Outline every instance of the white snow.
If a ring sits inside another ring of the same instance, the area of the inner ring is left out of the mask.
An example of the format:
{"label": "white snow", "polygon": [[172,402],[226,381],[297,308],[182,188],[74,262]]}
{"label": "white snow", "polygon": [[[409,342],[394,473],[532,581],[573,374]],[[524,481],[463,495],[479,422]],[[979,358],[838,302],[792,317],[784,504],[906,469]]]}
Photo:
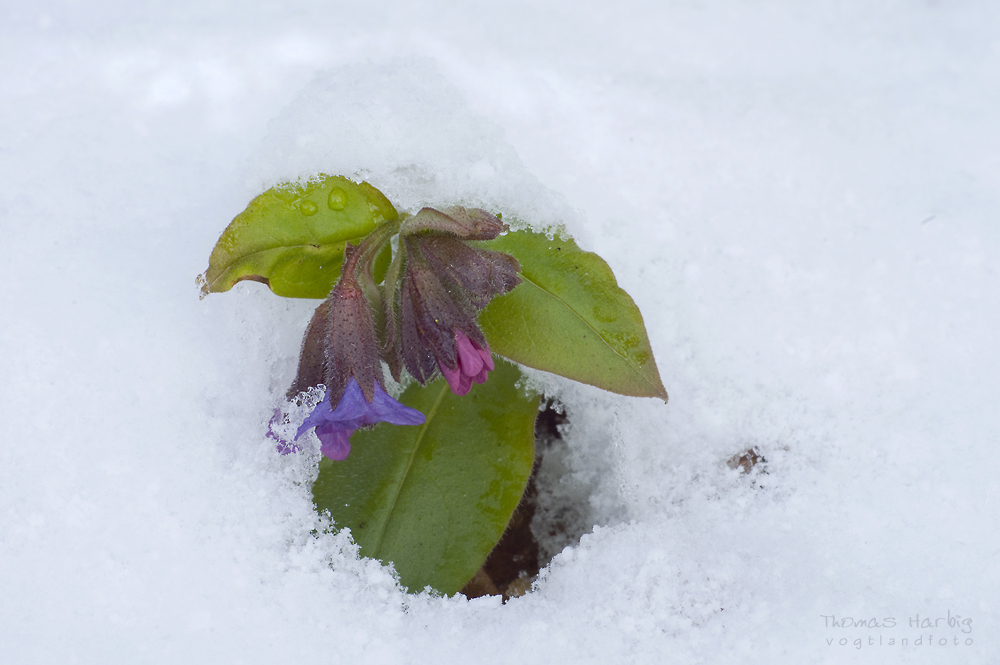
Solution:
{"label": "white snow", "polygon": [[[1000,281],[996,270],[1000,245],[1000,9],[990,2],[751,2],[319,3],[300,0],[254,7],[229,1],[134,3],[9,3],[0,26],[0,549],[0,639],[5,662],[20,663],[352,663],[993,663],[1000,654],[1000,409]],[[199,301],[195,282],[221,229],[265,186],[321,171],[366,177],[402,208],[455,202],[483,206],[537,228],[562,225],[607,260],[643,312],[670,403],[619,397],[534,371],[529,379],[563,402],[570,420],[564,447],[551,459],[543,501],[574,499],[587,535],[554,557],[531,594],[509,601],[405,595],[379,563],[361,559],[345,535],[318,537],[309,494],[316,454],[280,457],[262,433],[293,373],[301,335],[315,302],[281,300],[254,283]],[[742,475],[725,462],[753,445],[767,458],[762,470]],[[832,620],[893,617],[896,626],[837,628]],[[908,625],[914,616],[946,619],[933,630]]]}

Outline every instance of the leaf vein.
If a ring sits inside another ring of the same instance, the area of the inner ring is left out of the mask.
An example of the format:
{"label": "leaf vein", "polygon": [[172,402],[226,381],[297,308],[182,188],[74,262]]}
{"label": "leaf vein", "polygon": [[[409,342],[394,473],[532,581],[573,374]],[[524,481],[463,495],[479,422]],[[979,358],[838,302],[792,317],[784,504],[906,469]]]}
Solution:
{"label": "leaf vein", "polygon": [[277,250],[310,248],[314,248],[321,251],[329,247],[353,241],[358,241],[365,236],[359,236],[355,238],[347,238],[344,240],[317,245],[309,243],[290,245],[279,245],[272,247],[265,248],[244,254],[226,265],[220,272],[218,276],[210,282],[208,282],[210,289],[214,287],[231,269],[239,263],[256,256]]}
{"label": "leaf vein", "polygon": [[640,378],[658,392],[660,388],[652,382],[631,360],[616,349],[605,336],[600,333],[593,325],[562,298],[526,275],[523,272],[519,274],[523,280],[542,291],[559,302],[571,312],[585,325],[597,335],[611,351],[624,360],[635,372]]}
{"label": "leaf vein", "polygon": [[377,558],[380,550],[385,533],[396,503],[409,476],[409,472],[416,458],[416,454],[420,447],[436,413],[448,389],[447,383],[444,383],[432,407],[425,416],[426,420],[419,430],[404,471],[396,485],[396,489],[388,503],[388,507],[385,518],[382,522],[381,527],[374,544],[373,558]]}

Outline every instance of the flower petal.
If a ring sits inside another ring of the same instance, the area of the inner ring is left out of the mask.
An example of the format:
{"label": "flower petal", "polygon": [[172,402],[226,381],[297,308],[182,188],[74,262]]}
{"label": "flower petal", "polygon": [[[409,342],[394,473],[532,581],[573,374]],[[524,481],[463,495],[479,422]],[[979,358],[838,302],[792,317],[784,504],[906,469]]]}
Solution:
{"label": "flower petal", "polygon": [[297,430],[296,439],[313,427],[321,442],[321,449],[324,455],[338,461],[346,459],[350,451],[350,437],[356,429],[384,422],[399,425],[417,425],[426,422],[425,416],[418,410],[405,406],[388,395],[379,382],[375,382],[372,403],[367,402],[355,378],[351,376],[336,408],[332,408],[328,399],[324,398],[313,410]]}
{"label": "flower petal", "polygon": [[484,364],[482,357],[472,341],[460,330],[456,330],[455,335],[457,350],[458,365],[464,375],[473,376],[478,375]]}
{"label": "flower petal", "polygon": [[354,430],[339,427],[336,423],[327,423],[316,428],[316,433],[321,443],[321,451],[323,455],[336,461],[344,461],[349,455],[351,447],[349,439]]}
{"label": "flower petal", "polygon": [[398,425],[417,425],[426,423],[426,419],[423,413],[416,409],[406,406],[394,399],[386,393],[380,384],[375,383],[375,391],[369,412],[371,420],[368,424],[374,424],[378,422],[385,422]]}
{"label": "flower petal", "polygon": [[[478,349],[478,351],[483,360],[484,367],[489,371],[493,371],[495,368],[495,364],[490,350],[488,344],[487,344],[485,349]],[[472,343],[475,345],[475,342]]]}
{"label": "flower petal", "polygon": [[295,438],[296,440],[304,434],[308,430],[322,425],[332,419],[333,410],[328,399],[325,398],[316,405],[311,413],[306,418],[297,430]]}
{"label": "flower petal", "polygon": [[462,331],[457,329],[453,332],[456,343],[456,367],[452,369],[447,367],[443,362],[439,361],[438,365],[441,371],[453,393],[460,396],[467,394],[471,388],[472,383],[483,383],[487,380],[488,372],[493,370],[495,365],[487,344],[485,349],[481,348],[477,342],[471,339]]}
{"label": "flower petal", "polygon": [[485,382],[489,376],[487,370],[484,366],[481,371],[476,375],[469,378],[470,382],[474,382],[478,384],[486,383]]}
{"label": "flower petal", "polygon": [[443,364],[439,362],[440,371],[447,381],[452,392],[458,395],[463,395],[466,393],[459,392],[461,384],[462,372],[461,374],[460,366],[453,369],[449,369]]}
{"label": "flower petal", "polygon": [[343,394],[337,406],[330,415],[330,419],[343,422],[352,422],[358,419],[363,419],[369,411],[369,406],[357,381],[352,374],[348,380]]}

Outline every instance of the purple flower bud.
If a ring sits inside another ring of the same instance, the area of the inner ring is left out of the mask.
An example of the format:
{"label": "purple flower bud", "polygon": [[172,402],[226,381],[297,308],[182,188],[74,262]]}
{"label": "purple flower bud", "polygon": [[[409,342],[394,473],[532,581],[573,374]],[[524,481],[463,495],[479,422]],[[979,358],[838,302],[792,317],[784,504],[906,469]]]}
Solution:
{"label": "purple flower bud", "polygon": [[354,379],[367,401],[372,400],[381,372],[375,328],[369,302],[357,280],[345,272],[329,296],[328,325],[325,342],[325,366],[324,377],[330,400],[339,400],[350,379]]}
{"label": "purple flower bud", "polygon": [[377,380],[374,385],[373,401],[368,402],[355,378],[351,376],[335,409],[326,397],[316,406],[297,431],[295,440],[313,427],[321,443],[321,451],[323,455],[337,461],[346,460],[350,451],[350,437],[356,429],[384,422],[399,425],[418,425],[426,422],[424,415],[418,410],[405,406],[388,395]]}
{"label": "purple flower bud", "polygon": [[486,381],[488,371],[493,371],[495,366],[487,343],[483,349],[474,341],[470,339],[460,330],[455,330],[457,366],[453,369],[449,368],[439,360],[439,366],[453,393],[460,396],[467,394],[471,388],[473,382],[481,384]]}
{"label": "purple flower bud", "polygon": [[[508,254],[479,248],[473,248],[456,238],[430,236],[419,240],[420,251],[428,266],[446,283],[450,281],[463,289],[470,302],[478,309],[484,308],[494,296],[507,293],[520,283],[518,272],[520,268],[518,261]],[[407,239],[408,246],[414,242]]]}
{"label": "purple flower bud", "polygon": [[456,355],[455,334],[459,329],[467,336],[485,345],[485,340],[476,323],[476,309],[465,292],[447,274],[443,275],[429,266],[417,240],[409,236],[401,245],[406,253],[406,266],[401,280],[399,296],[400,349],[405,366],[418,381],[425,384],[437,376],[440,361],[454,368]]}
{"label": "purple flower bud", "polygon": [[472,382],[485,382],[486,372],[493,369],[493,361],[485,338],[477,322],[478,312],[496,296],[507,293],[519,284],[519,262],[510,255],[471,245],[465,241],[494,238],[507,228],[499,219],[483,210],[455,208],[445,213],[426,208],[402,224],[398,252],[386,279],[385,312],[387,335],[382,354],[397,380],[403,366],[424,386],[442,372],[456,394],[467,394]]}
{"label": "purple flower bud", "polygon": [[401,237],[413,234],[444,234],[470,240],[492,240],[508,227],[495,216],[482,209],[469,209],[455,206],[443,212],[425,207],[412,217],[403,222],[400,229]]}
{"label": "purple flower bud", "polygon": [[329,312],[331,301],[328,299],[319,305],[315,311],[304,336],[296,376],[286,395],[289,400],[304,392],[325,382],[325,345],[329,324]]}

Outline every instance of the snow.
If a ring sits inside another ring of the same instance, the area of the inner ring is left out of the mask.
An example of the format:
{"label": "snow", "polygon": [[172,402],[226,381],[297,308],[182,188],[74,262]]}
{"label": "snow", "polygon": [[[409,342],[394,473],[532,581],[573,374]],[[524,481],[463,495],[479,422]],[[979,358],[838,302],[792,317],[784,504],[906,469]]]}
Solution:
{"label": "snow", "polygon": [[[999,652],[1000,546],[998,280],[1000,177],[1000,11],[988,2],[455,3],[127,3],[94,1],[10,5],[0,28],[0,233],[0,312],[0,641],[9,662],[121,662],[610,663],[990,663]],[[521,225],[563,226],[606,259],[644,314],[670,403],[619,397],[533,371],[528,380],[561,401],[569,419],[563,444],[545,463],[542,520],[570,500],[583,536],[555,555],[531,594],[509,601],[405,595],[379,563],[360,559],[346,535],[309,536],[319,525],[308,496],[316,455],[278,456],[262,433],[288,382],[313,303],[283,300],[250,283],[199,302],[195,282],[220,231],[263,187],[320,171],[364,176],[403,208],[454,202],[499,209]],[[753,445],[767,460],[747,475],[725,463]],[[894,617],[895,627],[837,628],[831,620]],[[914,616],[946,619],[933,630],[908,625]],[[947,622],[971,617],[971,634]]]}

